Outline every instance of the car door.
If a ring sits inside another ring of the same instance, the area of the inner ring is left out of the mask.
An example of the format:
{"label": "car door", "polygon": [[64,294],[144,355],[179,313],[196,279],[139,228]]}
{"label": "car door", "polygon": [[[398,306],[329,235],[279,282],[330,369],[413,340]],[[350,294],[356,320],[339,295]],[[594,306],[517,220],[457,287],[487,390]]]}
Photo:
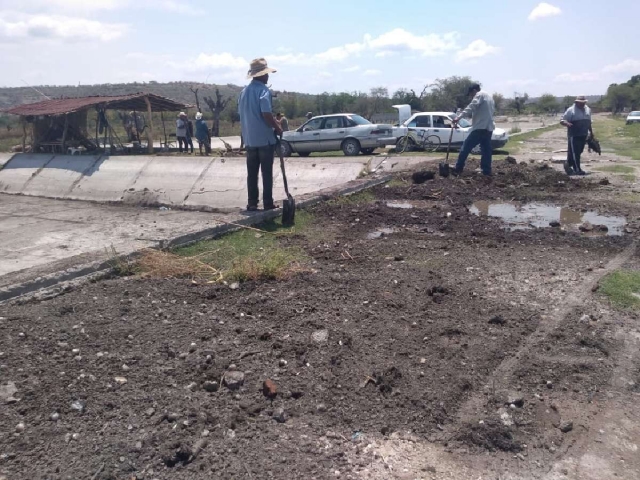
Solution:
{"label": "car door", "polygon": [[417,114],[407,125],[411,133],[412,131],[412,136],[417,144],[422,144],[424,138],[429,135],[429,131],[431,127],[431,116],[428,114]]}
{"label": "car door", "polygon": [[324,117],[317,117],[310,120],[296,130],[294,135],[288,136],[287,140],[293,147],[296,152],[311,152],[318,151],[319,147],[319,140],[321,127]]}
{"label": "car door", "polygon": [[451,134],[451,130],[453,123],[449,115],[433,115],[432,118],[433,126],[430,133],[439,137],[441,145],[447,145],[451,135],[452,146],[461,145],[463,142],[465,136],[464,129],[458,128],[454,129],[452,136]]}
{"label": "car door", "polygon": [[319,146],[320,151],[335,151],[340,149],[342,141],[345,136],[345,119],[341,116],[333,116],[325,118],[320,131]]}

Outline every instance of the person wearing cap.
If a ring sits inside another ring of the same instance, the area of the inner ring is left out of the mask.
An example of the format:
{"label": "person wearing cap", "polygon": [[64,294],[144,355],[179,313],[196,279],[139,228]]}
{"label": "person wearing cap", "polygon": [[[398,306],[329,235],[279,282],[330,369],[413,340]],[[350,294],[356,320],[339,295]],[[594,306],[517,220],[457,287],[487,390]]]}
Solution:
{"label": "person wearing cap", "polygon": [[180,153],[184,152],[183,151],[183,143],[184,145],[184,149],[188,152],[188,144],[186,139],[188,126],[187,121],[187,117],[185,112],[180,112],[176,121],[176,135],[178,143]]}
{"label": "person wearing cap", "polygon": [[481,169],[484,176],[492,176],[492,150],[491,141],[495,125],[494,119],[495,107],[494,101],[491,95],[481,89],[480,84],[473,84],[468,88],[467,95],[473,97],[471,103],[458,115],[453,120],[454,128],[457,128],[457,124],[461,118],[471,118],[472,122],[472,126],[462,145],[453,173],[455,175],[460,175],[465,167],[466,161],[471,151],[478,145],[480,145],[481,151]]}
{"label": "person wearing cap", "polygon": [[200,155],[202,155],[202,150],[204,145],[205,150],[205,154],[208,155],[211,153],[211,143],[208,126],[206,122],[203,118],[203,114],[199,111],[196,115],[195,130],[195,136],[199,143],[199,147]]}
{"label": "person wearing cap", "polygon": [[573,105],[566,110],[560,123],[568,129],[568,141],[567,160],[564,166],[565,172],[569,175],[587,175],[582,169],[580,164],[581,156],[588,141],[589,135],[593,136],[591,116],[591,111],[587,104],[587,100],[585,96],[578,96],[575,100]]}
{"label": "person wearing cap", "polygon": [[268,210],[278,208],[273,199],[273,168],[276,140],[282,133],[282,129],[272,113],[272,96],[267,84],[270,73],[276,73],[275,69],[269,68],[264,58],[258,58],[251,61],[247,77],[253,80],[242,91],[238,100],[238,108],[240,119],[242,135],[247,154],[247,180],[248,198],[247,211],[254,211],[258,209],[259,198],[258,175],[261,171],[263,184],[263,209]]}

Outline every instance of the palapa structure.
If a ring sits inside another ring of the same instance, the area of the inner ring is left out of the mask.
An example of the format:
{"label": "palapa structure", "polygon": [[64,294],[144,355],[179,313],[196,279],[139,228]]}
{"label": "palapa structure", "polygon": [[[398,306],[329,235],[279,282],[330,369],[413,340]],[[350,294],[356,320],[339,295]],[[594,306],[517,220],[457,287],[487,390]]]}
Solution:
{"label": "palapa structure", "polygon": [[[100,143],[100,138],[103,134],[105,150],[108,140],[113,151],[114,134],[105,114],[106,110],[120,110],[147,113],[148,119],[145,126],[148,144],[148,153],[154,153],[154,128],[152,118],[153,112],[174,112],[186,110],[192,106],[150,93],[137,93],[118,96],[99,96],[71,98],[50,99],[35,103],[16,106],[5,110],[6,113],[20,116],[23,123],[23,151],[25,151],[27,134],[27,125],[31,124],[33,128],[31,151],[36,152],[48,149],[52,151],[59,150],[65,154],[68,147],[77,147],[82,146],[88,150],[98,150]],[[87,130],[87,115],[90,109],[96,109],[97,118],[95,135]]]}

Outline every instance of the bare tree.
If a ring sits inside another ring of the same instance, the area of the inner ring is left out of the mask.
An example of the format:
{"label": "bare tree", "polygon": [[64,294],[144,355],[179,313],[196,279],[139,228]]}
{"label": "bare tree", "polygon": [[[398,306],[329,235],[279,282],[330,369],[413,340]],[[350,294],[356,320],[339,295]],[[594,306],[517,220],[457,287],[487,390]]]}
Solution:
{"label": "bare tree", "polygon": [[191,86],[190,89],[191,92],[195,95],[196,105],[198,112],[202,112],[201,109],[198,95],[199,87],[198,88],[194,88],[194,86]]}
{"label": "bare tree", "polygon": [[212,131],[212,136],[219,137],[219,132],[220,118],[222,113],[225,109],[231,99],[229,98],[224,99],[220,93],[218,88],[216,86],[215,93],[215,102],[212,97],[204,97],[204,100],[213,114],[214,120]]}

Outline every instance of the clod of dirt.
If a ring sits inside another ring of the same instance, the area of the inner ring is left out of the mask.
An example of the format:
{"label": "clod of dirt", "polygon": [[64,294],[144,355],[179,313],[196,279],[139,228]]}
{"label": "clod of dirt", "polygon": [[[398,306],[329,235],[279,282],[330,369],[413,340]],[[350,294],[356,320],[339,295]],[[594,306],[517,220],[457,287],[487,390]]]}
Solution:
{"label": "clod of dirt", "polygon": [[318,330],[312,333],[311,336],[312,340],[316,343],[325,343],[328,341],[329,331],[325,329],[321,329],[323,330]]}
{"label": "clod of dirt", "polygon": [[203,384],[203,389],[208,392],[216,392],[219,390],[219,386],[218,382],[214,381],[205,381]]}
{"label": "clod of dirt", "polygon": [[507,156],[505,160],[508,164],[516,165],[517,163],[517,159],[511,156]]}
{"label": "clod of dirt", "polygon": [[16,403],[18,400],[14,396],[18,391],[16,387],[14,382],[8,381],[6,385],[0,385],[0,400],[5,403],[10,404]]}
{"label": "clod of dirt", "polygon": [[604,186],[609,185],[610,185],[610,182],[608,178],[604,178],[599,181],[599,184]]}
{"label": "clod of dirt", "polygon": [[489,420],[481,424],[472,424],[465,426],[467,427],[462,429],[455,439],[469,445],[480,447],[492,452],[498,450],[508,452],[521,452],[522,446],[514,438],[511,429],[496,421]]}
{"label": "clod of dirt", "polygon": [[598,231],[604,232],[608,232],[609,230],[608,226],[606,225],[598,225],[595,227],[599,230]]}
{"label": "clod of dirt", "polygon": [[418,171],[413,173],[412,176],[412,180],[414,184],[422,184],[426,182],[426,181],[433,180],[435,177],[435,172],[427,170],[423,171]]}
{"label": "clod of dirt", "polygon": [[227,371],[224,375],[224,383],[226,387],[230,390],[238,390],[244,383],[245,376],[243,372],[234,370],[232,371]]}
{"label": "clod of dirt", "polygon": [[172,468],[180,463],[186,465],[194,461],[197,456],[206,445],[208,441],[205,439],[199,439],[192,447],[183,443],[174,444],[172,451],[165,453],[162,457],[163,462],[167,467]]}
{"label": "clod of dirt", "polygon": [[391,393],[396,385],[398,380],[403,377],[400,371],[397,367],[391,367],[381,374],[375,373],[372,376],[375,381],[376,386],[378,386],[380,392],[384,394]]}
{"label": "clod of dirt", "polygon": [[558,221],[551,221],[549,224],[549,226],[553,228],[557,228],[561,227],[561,223]]}
{"label": "clod of dirt", "polygon": [[270,379],[268,379],[263,382],[263,389],[262,389],[264,396],[270,399],[276,398],[277,394],[277,385]]}
{"label": "clod of dirt", "polygon": [[82,400],[78,400],[73,402],[72,401],[71,407],[72,409],[81,413],[85,412],[84,411],[86,406],[85,402],[81,401]]}
{"label": "clod of dirt", "polygon": [[564,433],[567,433],[573,430],[573,422],[569,421],[564,421],[566,422],[562,422],[559,427],[559,430]]}
{"label": "clod of dirt", "polygon": [[489,324],[498,325],[504,325],[508,322],[500,315],[499,315],[492,317],[488,322]]}
{"label": "clod of dirt", "polygon": [[583,232],[590,232],[594,230],[594,226],[589,222],[586,222],[581,225],[580,224],[579,230]]}
{"label": "clod of dirt", "polygon": [[273,413],[272,418],[279,423],[285,423],[287,420],[288,416],[284,410],[283,408],[277,408]]}

